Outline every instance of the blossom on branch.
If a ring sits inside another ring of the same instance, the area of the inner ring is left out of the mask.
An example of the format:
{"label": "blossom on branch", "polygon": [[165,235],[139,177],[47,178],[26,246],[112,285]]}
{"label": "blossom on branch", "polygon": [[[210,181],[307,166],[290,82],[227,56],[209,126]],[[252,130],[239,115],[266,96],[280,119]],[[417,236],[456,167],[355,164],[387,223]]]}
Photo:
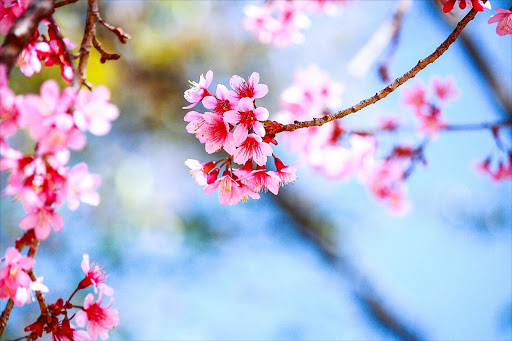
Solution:
{"label": "blossom on branch", "polygon": [[467,6],[468,9],[473,8],[478,11],[484,11],[485,9],[486,8],[491,9],[491,6],[490,1],[481,0],[445,0],[443,8],[443,12],[446,13],[450,12],[453,8],[455,4],[456,1],[458,1],[460,9],[464,10]]}
{"label": "blossom on branch", "polygon": [[[186,128],[188,132],[195,135],[201,143],[205,144],[205,151],[210,154],[223,150],[230,155],[226,158],[205,163],[189,158],[184,164],[190,168],[190,174],[198,185],[204,186],[205,193],[209,194],[219,188],[219,201],[225,205],[233,205],[250,197],[256,199],[260,197],[258,192],[268,190],[277,195],[279,186],[295,180],[296,167],[277,166],[279,174],[267,168],[267,159],[274,154],[270,143],[276,144],[273,131],[276,127],[273,122],[268,121],[269,113],[266,108],[257,106],[256,100],[265,96],[268,92],[268,86],[259,82],[260,77],[258,73],[253,72],[247,81],[238,75],[233,75],[230,79],[231,91],[223,85],[217,85],[216,97],[210,94],[205,95],[206,87],[210,84],[213,71],[208,71],[206,79],[201,75],[201,80],[192,93],[190,89],[185,92],[185,99],[190,102],[201,101],[203,106],[214,112],[207,112],[189,111],[183,119],[188,123]],[[191,93],[197,94],[193,101]],[[236,164],[244,166],[237,168]]]}

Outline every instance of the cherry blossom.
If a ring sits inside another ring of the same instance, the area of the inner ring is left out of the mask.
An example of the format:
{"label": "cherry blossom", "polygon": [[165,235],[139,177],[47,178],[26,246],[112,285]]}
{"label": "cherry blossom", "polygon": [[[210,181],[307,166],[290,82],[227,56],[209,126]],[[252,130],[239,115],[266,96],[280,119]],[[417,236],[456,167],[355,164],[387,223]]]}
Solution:
{"label": "cherry blossom", "polygon": [[253,101],[247,97],[243,97],[238,104],[238,111],[230,111],[225,113],[224,115],[226,122],[236,125],[233,135],[236,143],[242,143],[247,137],[250,130],[255,131],[253,132],[262,138],[265,134],[265,129],[261,121],[268,119],[269,113],[267,109],[263,107],[254,108]]}
{"label": "cherry blossom", "polygon": [[254,133],[250,133],[247,137],[237,149],[234,155],[234,161],[239,164],[245,164],[249,159],[253,159],[259,166],[264,166],[267,161],[267,156],[272,155],[272,147],[268,143],[262,142],[262,138]]}
{"label": "cherry blossom", "polygon": [[113,296],[114,290],[105,283],[107,279],[106,273],[100,265],[95,262],[90,263],[88,254],[84,254],[82,262],[81,267],[86,276],[78,285],[78,289],[82,289],[86,288],[91,285],[94,285],[95,293],[98,288],[105,294],[109,296]]}
{"label": "cherry blossom", "polygon": [[90,92],[86,89],[81,89],[76,98],[75,105],[75,109],[73,115],[75,124],[80,130],[84,131],[86,130],[97,136],[102,136],[107,134],[111,128],[111,121],[115,120],[119,115],[119,109],[114,105],[110,103],[110,91],[105,86],[97,86]]}
{"label": "cherry blossom", "polygon": [[37,239],[42,240],[47,239],[50,234],[52,226],[58,233],[63,227],[63,219],[59,214],[55,212],[54,208],[47,206],[40,206],[42,207],[37,207],[32,210],[25,216],[21,219],[19,225],[22,229],[27,230],[34,229]]}
{"label": "cherry blossom", "polygon": [[239,184],[231,175],[227,170],[222,174],[224,175],[211,184],[207,185],[204,189],[206,194],[210,194],[214,192],[218,187],[219,189],[218,195],[221,204],[226,205],[233,205],[238,203],[242,199],[243,195],[242,191]]}
{"label": "cherry blossom", "polygon": [[2,1],[2,5],[0,8],[0,34],[7,34],[17,18],[24,12],[27,7],[30,0],[14,0],[8,5],[6,5],[6,1]]}
{"label": "cherry blossom", "polygon": [[36,282],[32,282],[29,275],[25,272],[32,269],[35,263],[34,259],[30,257],[23,257],[19,251],[16,248],[10,247],[6,251],[5,260],[5,266],[0,271],[0,299],[4,300],[8,298],[12,299],[16,305],[21,306],[30,301],[30,294],[32,290],[47,291],[49,290],[41,283],[42,279],[38,279]]}
{"label": "cherry blossom", "polygon": [[78,209],[80,201],[95,206],[99,205],[100,199],[99,194],[94,190],[99,186],[101,179],[99,175],[90,174],[88,171],[88,166],[84,163],[80,163],[72,168],[68,175],[66,184],[68,205],[71,210]]}
{"label": "cherry blossom", "polygon": [[199,83],[194,82],[190,81],[191,87],[189,90],[185,91],[185,99],[192,104],[188,106],[182,108],[184,109],[189,109],[193,107],[203,100],[205,97],[210,95],[207,89],[211,83],[213,79],[213,73],[210,69],[206,74],[206,78],[201,74]]}
{"label": "cherry blossom", "polygon": [[512,7],[508,10],[500,8],[494,9],[498,14],[491,16],[488,22],[489,24],[499,22],[496,28],[496,32],[499,36],[503,36],[508,34],[512,34]]}
{"label": "cherry blossom", "polygon": [[85,299],[83,309],[75,314],[75,321],[79,327],[85,327],[87,324],[87,333],[92,340],[98,340],[99,336],[103,340],[107,339],[109,331],[110,330],[119,324],[118,309],[110,309],[113,304],[113,299],[108,306],[102,306],[101,303],[103,296],[103,292],[101,289],[100,291],[98,299],[95,303],[93,294],[88,294]]}
{"label": "cherry blossom", "polygon": [[249,98],[252,100],[264,97],[268,92],[268,86],[264,84],[259,84],[259,73],[253,72],[249,78],[247,82],[241,77],[236,75],[232,76],[230,80],[230,86],[234,89],[230,93],[233,98],[240,100],[243,98]]}

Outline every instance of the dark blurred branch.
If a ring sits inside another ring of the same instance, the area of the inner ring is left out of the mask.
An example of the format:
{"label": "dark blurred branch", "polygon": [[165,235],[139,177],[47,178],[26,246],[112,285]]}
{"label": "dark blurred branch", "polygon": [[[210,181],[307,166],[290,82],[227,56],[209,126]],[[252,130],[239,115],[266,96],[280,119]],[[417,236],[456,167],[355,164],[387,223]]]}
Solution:
{"label": "dark blurred branch", "polygon": [[314,118],[313,120],[300,122],[296,120],[293,124],[282,125],[280,130],[275,132],[290,131],[315,126],[320,126],[331,121],[342,118],[358,111],[386,97],[397,88],[408,80],[412,78],[420,71],[430,64],[437,60],[459,36],[462,31],[469,22],[474,19],[477,13],[476,9],[472,9],[458,24],[451,34],[447,38],[434,52],[424,59],[419,60],[417,64],[410,70],[403,75],[396,79],[386,87],[372,96],[364,100],[353,106],[338,112],[332,115],[327,115],[321,118]]}
{"label": "dark blurred branch", "polygon": [[[486,59],[484,55],[475,42],[471,35],[466,32],[462,32],[460,36],[460,40],[465,51],[482,77],[480,79],[484,80],[491,89],[490,93],[494,95],[493,97],[496,102],[504,111],[507,116],[512,117],[512,98],[505,93],[504,89],[500,84],[494,73],[488,65],[491,64]],[[430,2],[435,11],[448,26],[453,27],[457,20],[452,16],[444,14],[434,2]]]}
{"label": "dark blurred branch", "polygon": [[5,64],[7,67],[8,74],[12,68],[16,63],[19,56],[33,35],[38,26],[39,22],[44,18],[49,17],[54,11],[54,0],[32,0],[27,8],[21,16],[19,17],[11,28],[7,35],[0,51],[0,64]]}
{"label": "dark blurred branch", "polygon": [[280,191],[279,196],[273,196],[275,201],[292,222],[292,226],[324,256],[329,265],[335,268],[350,280],[354,285],[354,293],[357,299],[371,318],[379,325],[387,331],[391,333],[401,340],[421,340],[423,339],[420,333],[410,327],[403,321],[383,303],[385,300],[377,294],[375,289],[368,278],[363,275],[349,260],[346,256],[342,255],[337,252],[337,245],[333,240],[332,235],[327,234],[323,225],[333,225],[322,218],[323,222],[314,218],[311,213],[312,209],[310,204],[306,202],[304,198],[297,198],[295,193],[293,199],[286,194],[285,191]]}

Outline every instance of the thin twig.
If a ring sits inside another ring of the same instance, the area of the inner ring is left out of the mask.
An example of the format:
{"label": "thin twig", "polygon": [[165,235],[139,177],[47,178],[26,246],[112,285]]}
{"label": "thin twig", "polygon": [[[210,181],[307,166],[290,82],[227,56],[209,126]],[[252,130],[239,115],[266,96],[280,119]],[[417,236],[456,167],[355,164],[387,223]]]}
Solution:
{"label": "thin twig", "polygon": [[7,35],[0,51],[0,64],[5,64],[7,67],[7,72],[9,73],[16,63],[19,56],[29,41],[33,36],[36,29],[39,23],[42,19],[50,16],[54,11],[54,0],[33,0],[21,16],[19,17],[11,28]]}
{"label": "thin twig", "polygon": [[[481,50],[476,43],[475,39],[469,32],[462,32],[460,36],[460,41],[467,54],[473,62],[476,69],[481,75],[478,79],[484,80],[492,90],[487,92],[494,96],[490,96],[495,100],[497,104],[503,108],[504,113],[510,117],[512,117],[512,99],[505,89],[500,83],[494,71],[488,66],[495,62],[491,59],[486,58],[485,54]],[[436,7],[436,12],[442,20],[444,20],[448,26],[453,27],[456,22],[455,18],[446,15],[441,11],[439,6],[435,6],[432,1],[432,7]]]}
{"label": "thin twig", "polygon": [[82,83],[84,85],[91,90],[92,86],[87,82],[86,73],[87,65],[91,47],[93,42],[93,38],[96,32],[96,14],[94,14],[98,12],[98,0],[89,0],[88,5],[86,23],[84,30],[84,34],[79,53],[80,57],[78,66],[77,70],[79,82],[78,86],[75,83],[75,88],[79,89]]}
{"label": "thin twig", "polygon": [[97,51],[100,52],[101,56],[100,62],[103,64],[104,63],[108,60],[116,60],[120,58],[122,56],[118,54],[113,53],[115,54],[107,53],[102,47],[101,41],[100,43],[95,36],[94,38],[93,36],[93,44]]}
{"label": "thin twig", "polygon": [[107,29],[117,35],[117,36],[121,43],[125,44],[131,37],[129,34],[125,33],[123,29],[119,27],[116,27],[104,21],[102,17],[100,16],[99,11],[96,11],[95,13],[97,21]]}
{"label": "thin twig", "polygon": [[57,2],[54,7],[57,8],[70,4],[78,2],[80,0],[62,0],[64,1]]}
{"label": "thin twig", "polygon": [[442,55],[457,38],[466,25],[475,17],[477,12],[475,9],[471,9],[471,11],[460,21],[455,29],[439,47],[430,55],[424,59],[418,61],[417,65],[400,77],[396,79],[389,85],[371,97],[362,101],[355,105],[332,115],[328,115],[320,118],[302,122],[296,121],[292,124],[282,125],[281,129],[275,132],[292,131],[303,128],[315,126],[321,126],[326,123],[336,119],[339,119],[356,112],[384,98],[408,80],[414,77],[417,73],[436,60]]}

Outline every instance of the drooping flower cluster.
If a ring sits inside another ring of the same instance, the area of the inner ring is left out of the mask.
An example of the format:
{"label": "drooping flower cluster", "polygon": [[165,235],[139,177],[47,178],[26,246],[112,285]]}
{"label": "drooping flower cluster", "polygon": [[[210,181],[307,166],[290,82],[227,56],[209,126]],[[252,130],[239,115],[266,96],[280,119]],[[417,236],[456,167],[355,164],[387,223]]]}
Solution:
{"label": "drooping flower cluster", "polygon": [[413,110],[416,118],[420,124],[419,131],[430,138],[435,138],[440,130],[448,127],[442,115],[443,106],[459,96],[459,91],[456,87],[453,79],[448,77],[445,81],[437,77],[433,77],[430,86],[431,90],[433,96],[429,96],[426,86],[420,81],[416,83],[414,87],[405,89],[404,94],[404,101],[405,106]]}
{"label": "drooping flower cluster", "polygon": [[[57,83],[51,79],[42,85],[40,94],[15,95],[7,86],[5,75],[0,80],[0,153],[0,170],[10,172],[7,185],[1,194],[11,196],[22,203],[27,214],[20,222],[20,227],[25,230],[34,230],[37,239],[44,240],[49,236],[52,226],[57,232],[63,228],[62,218],[56,211],[66,198],[71,210],[78,208],[80,201],[92,205],[98,205],[100,199],[96,191],[101,179],[98,175],[90,174],[85,163],[76,164],[71,170],[68,166],[70,154],[69,150],[81,150],[86,145],[86,137],[84,133],[88,131],[96,135],[105,135],[110,129],[110,122],[118,117],[119,111],[113,104],[109,103],[109,93],[106,88],[98,87],[90,91],[83,89],[77,93],[73,88],[66,88],[61,92]],[[35,143],[35,153],[25,154],[9,146],[7,138],[15,134],[20,129],[26,129]]]}
{"label": "drooping flower cluster", "polygon": [[[104,296],[111,296],[115,293],[112,288],[105,284],[106,278],[105,273],[97,263],[90,264],[88,255],[84,254],[81,266],[86,276],[80,282],[76,289],[66,301],[61,298],[54,303],[48,306],[48,312],[49,316],[42,315],[33,323],[24,329],[28,333],[27,338],[31,340],[35,340],[43,336],[43,333],[51,334],[53,340],[89,340],[107,339],[111,330],[119,324],[118,310],[111,308],[114,301],[112,298],[107,306],[101,304]],[[99,294],[96,303],[94,294],[90,293],[86,296],[82,307],[72,304],[71,300],[78,291],[88,288],[91,284],[94,288],[94,292]],[[75,314],[71,314],[70,310],[77,308],[80,310]],[[76,326],[72,323],[74,319]]]}
{"label": "drooping flower cluster", "polygon": [[499,127],[496,126],[491,129],[495,144],[495,148],[483,161],[476,163],[476,170],[480,173],[490,177],[496,182],[499,182],[508,179],[512,180],[512,147],[510,144],[507,148],[505,141],[501,138],[499,133],[500,131]]}
{"label": "drooping flower cluster", "polygon": [[244,10],[246,17],[243,23],[244,29],[252,32],[259,41],[265,44],[272,44],[278,46],[284,46],[293,43],[297,44],[303,42],[304,36],[300,31],[310,26],[310,21],[306,13],[323,11],[328,14],[332,15],[336,14],[340,3],[347,1],[345,0],[312,0],[308,1],[294,0],[271,0],[266,2],[263,6],[247,5]]}
{"label": "drooping flower cluster", "polygon": [[[279,187],[295,180],[296,163],[287,167],[274,155],[270,143],[278,144],[267,132],[273,129],[273,123],[268,121],[269,113],[267,109],[256,105],[256,100],[265,96],[268,92],[267,85],[259,83],[259,74],[254,72],[247,81],[235,74],[230,80],[231,90],[221,84],[217,85],[216,94],[212,95],[208,90],[213,78],[213,72],[209,70],[205,77],[201,75],[199,83],[192,83],[193,87],[185,92],[185,99],[192,104],[183,108],[190,109],[200,102],[208,111],[204,112],[190,111],[185,115],[185,121],[189,122],[186,129],[189,133],[194,134],[205,147],[206,151],[210,154],[220,150],[227,152],[229,156],[220,160],[204,163],[190,159],[185,163],[191,170],[191,174],[196,182],[203,187],[207,194],[213,193],[218,187],[220,202],[225,205],[233,205],[250,197],[256,199],[261,196],[257,192],[269,190],[277,195]],[[276,170],[267,170],[267,160],[268,156],[273,156]],[[235,164],[244,166],[236,169]]]}
{"label": "drooping flower cluster", "polygon": [[[66,81],[71,82],[73,78],[74,72],[67,54],[66,49],[70,50],[76,48],[75,44],[66,38],[59,39],[58,35],[60,28],[54,23],[50,23],[47,19],[41,21],[47,28],[48,38],[37,29],[18,58],[17,63],[24,75],[28,77],[40,72],[42,66],[41,61],[43,61],[45,66],[59,65],[61,69],[61,75]],[[31,0],[2,0],[2,6],[0,9],[0,33],[7,34],[17,18],[23,13]]]}

